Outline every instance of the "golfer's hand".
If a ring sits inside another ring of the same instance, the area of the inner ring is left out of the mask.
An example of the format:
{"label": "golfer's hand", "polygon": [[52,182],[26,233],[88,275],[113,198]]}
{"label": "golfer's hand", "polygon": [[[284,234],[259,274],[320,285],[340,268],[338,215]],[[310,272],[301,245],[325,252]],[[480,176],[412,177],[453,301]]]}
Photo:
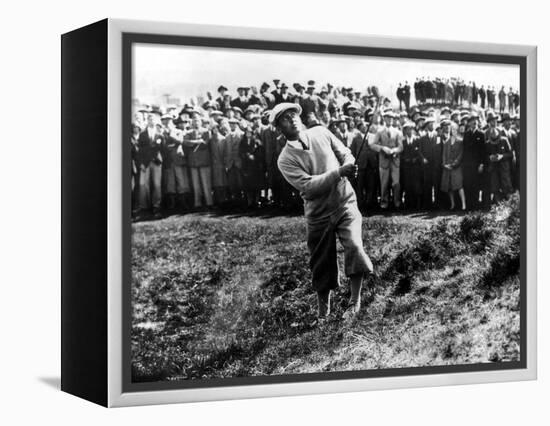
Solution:
{"label": "golfer's hand", "polygon": [[346,164],[342,166],[341,166],[339,170],[339,173],[341,177],[355,177],[357,173],[358,167],[354,164]]}

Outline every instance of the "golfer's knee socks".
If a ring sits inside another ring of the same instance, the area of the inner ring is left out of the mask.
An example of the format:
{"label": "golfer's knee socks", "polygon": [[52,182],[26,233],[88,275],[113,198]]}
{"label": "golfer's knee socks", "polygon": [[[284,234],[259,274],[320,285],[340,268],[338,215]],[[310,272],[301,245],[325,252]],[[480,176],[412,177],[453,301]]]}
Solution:
{"label": "golfer's knee socks", "polygon": [[350,305],[359,305],[360,303],[360,296],[362,285],[362,277],[360,276],[358,277],[353,277],[350,281],[350,290],[351,294],[350,299]]}
{"label": "golfer's knee socks", "polygon": [[318,304],[318,316],[322,318],[322,317],[326,317],[330,312],[330,290],[326,290],[328,291],[317,292]]}

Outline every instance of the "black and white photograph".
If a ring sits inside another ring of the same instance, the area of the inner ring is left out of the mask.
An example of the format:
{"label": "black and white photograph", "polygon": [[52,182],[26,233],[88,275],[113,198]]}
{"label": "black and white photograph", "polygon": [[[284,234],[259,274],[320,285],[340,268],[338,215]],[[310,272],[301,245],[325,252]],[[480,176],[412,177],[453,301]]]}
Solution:
{"label": "black and white photograph", "polygon": [[522,350],[521,207],[522,97],[519,64],[468,60],[336,53],[141,42],[131,45],[131,89],[125,146],[131,151],[127,193],[131,199],[129,346],[132,383],[170,382],[221,383],[226,379],[280,377],[327,377],[327,373],[406,374],[516,368],[525,359]]}

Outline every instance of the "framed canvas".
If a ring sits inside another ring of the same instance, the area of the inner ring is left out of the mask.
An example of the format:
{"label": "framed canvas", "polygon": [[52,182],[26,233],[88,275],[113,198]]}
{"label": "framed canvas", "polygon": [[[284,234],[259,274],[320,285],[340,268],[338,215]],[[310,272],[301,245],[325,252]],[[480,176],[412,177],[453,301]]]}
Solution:
{"label": "framed canvas", "polygon": [[536,46],[522,46],[107,19],[62,35],[62,390],[106,406],[120,406],[536,379]]}

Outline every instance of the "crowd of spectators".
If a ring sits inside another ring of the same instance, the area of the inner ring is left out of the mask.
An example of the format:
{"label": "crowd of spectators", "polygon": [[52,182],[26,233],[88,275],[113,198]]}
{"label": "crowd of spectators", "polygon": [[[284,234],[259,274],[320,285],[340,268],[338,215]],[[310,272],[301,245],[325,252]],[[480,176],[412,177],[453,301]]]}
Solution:
{"label": "crowd of spectators", "polygon": [[334,133],[355,156],[358,167],[358,177],[352,181],[363,214],[384,210],[396,211],[485,208],[519,189],[520,124],[519,115],[519,91],[512,89],[495,92],[494,86],[477,85],[460,79],[418,78],[411,88],[408,82],[399,83],[395,98],[384,97],[374,85],[361,90],[350,87],[318,86],[311,79],[305,86],[296,82],[291,87],[278,80],[255,87],[239,87],[233,96],[223,84],[217,88],[218,96],[207,93],[202,102],[190,102],[182,106],[166,105],[140,105],[135,108],[131,130],[132,174],[132,206],[134,219],[159,218],[165,214],[210,210],[235,211],[266,208],[282,211],[299,211],[302,205],[301,197],[283,178],[277,167],[277,158],[286,142],[285,138],[269,121],[269,111],[280,102],[294,102],[300,104],[302,121],[306,127],[325,126]]}

